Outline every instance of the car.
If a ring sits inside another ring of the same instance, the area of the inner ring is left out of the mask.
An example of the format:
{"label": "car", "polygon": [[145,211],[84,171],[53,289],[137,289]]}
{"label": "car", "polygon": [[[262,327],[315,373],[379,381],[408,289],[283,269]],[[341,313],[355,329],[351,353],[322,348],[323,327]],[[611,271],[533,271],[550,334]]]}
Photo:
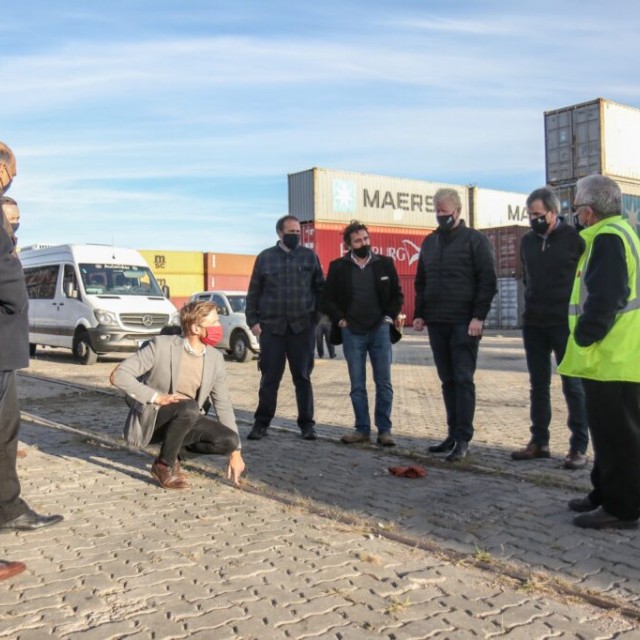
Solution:
{"label": "car", "polygon": [[217,347],[224,350],[238,362],[248,362],[252,360],[255,354],[259,354],[260,348],[258,339],[251,331],[246,322],[245,312],[247,291],[204,291],[192,295],[189,301],[208,301],[216,304],[220,322],[223,328],[223,337]]}

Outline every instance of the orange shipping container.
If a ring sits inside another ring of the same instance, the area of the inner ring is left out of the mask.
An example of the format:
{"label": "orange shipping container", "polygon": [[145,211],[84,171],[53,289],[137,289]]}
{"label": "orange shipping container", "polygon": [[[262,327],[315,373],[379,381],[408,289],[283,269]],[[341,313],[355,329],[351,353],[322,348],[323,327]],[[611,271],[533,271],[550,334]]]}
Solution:
{"label": "orange shipping container", "polygon": [[206,276],[206,290],[241,291],[247,291],[248,289],[250,279],[250,275],[220,274],[222,275],[214,274]]}
{"label": "orange shipping container", "polygon": [[138,250],[147,262],[154,273],[157,277],[162,277],[162,273],[179,274],[198,274],[202,276],[205,270],[205,255],[201,252],[175,251],[160,250]]}
{"label": "orange shipping container", "polygon": [[251,275],[256,256],[244,254],[210,253],[204,254],[204,262],[207,274]]}

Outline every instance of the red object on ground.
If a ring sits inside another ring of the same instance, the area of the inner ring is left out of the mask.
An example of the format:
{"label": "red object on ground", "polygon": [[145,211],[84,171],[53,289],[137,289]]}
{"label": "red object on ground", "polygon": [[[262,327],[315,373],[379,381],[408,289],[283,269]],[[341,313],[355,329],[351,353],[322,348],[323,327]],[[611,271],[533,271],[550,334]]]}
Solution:
{"label": "red object on ground", "polygon": [[423,467],[415,465],[411,466],[395,467],[389,467],[389,472],[393,475],[400,477],[411,478],[419,478],[427,476],[427,471]]}
{"label": "red object on ground", "polygon": [[12,577],[21,573],[27,568],[22,562],[14,562],[0,561],[0,580],[3,580]]}

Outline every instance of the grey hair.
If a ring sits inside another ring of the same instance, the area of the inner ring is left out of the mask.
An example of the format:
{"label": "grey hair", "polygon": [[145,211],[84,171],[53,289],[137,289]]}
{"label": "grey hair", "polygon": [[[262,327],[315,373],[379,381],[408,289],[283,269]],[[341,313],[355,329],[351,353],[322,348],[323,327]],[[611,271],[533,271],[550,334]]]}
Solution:
{"label": "grey hair", "polygon": [[15,157],[11,149],[4,143],[0,141],[0,163],[7,165],[10,171],[11,172],[15,173]]}
{"label": "grey hair", "polygon": [[544,209],[548,212],[559,214],[561,210],[561,204],[556,194],[548,187],[542,187],[534,190],[528,197],[526,203],[528,210],[537,199],[542,202]]}
{"label": "grey hair", "polygon": [[450,188],[441,188],[436,191],[433,200],[437,210],[437,204],[446,201],[452,203],[457,211],[462,211],[462,203],[458,191],[454,189]]}
{"label": "grey hair", "polygon": [[577,205],[589,205],[598,219],[601,219],[621,214],[622,196],[620,187],[615,181],[608,177],[598,174],[594,174],[585,177],[578,180],[576,187],[576,195],[579,191],[581,202],[576,202]]}

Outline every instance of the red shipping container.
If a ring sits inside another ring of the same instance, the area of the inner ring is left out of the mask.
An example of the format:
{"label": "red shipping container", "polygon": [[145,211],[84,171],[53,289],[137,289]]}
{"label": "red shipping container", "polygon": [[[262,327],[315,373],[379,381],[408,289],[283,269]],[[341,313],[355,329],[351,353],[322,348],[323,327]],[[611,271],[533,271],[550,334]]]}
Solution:
{"label": "red shipping container", "polygon": [[224,274],[211,274],[207,273],[205,283],[206,281],[206,290],[239,291],[247,291],[248,289],[250,279],[250,275]]}
{"label": "red shipping container", "polygon": [[190,300],[190,297],[178,296],[171,296],[170,300],[174,305],[178,311]]}
{"label": "red shipping container", "polygon": [[527,227],[515,225],[510,226],[481,229],[480,231],[486,235],[492,243],[495,254],[497,277],[502,278],[514,277],[517,278],[522,278],[522,266],[520,258],[520,240],[530,229]]}
{"label": "red shipping container", "polygon": [[[424,238],[434,230],[430,228],[419,229],[415,228],[395,228],[367,225],[373,251],[379,254],[391,257],[400,276],[415,276],[420,249]],[[342,239],[343,231],[346,225],[339,223],[320,223],[306,222],[302,225],[302,244],[314,250],[318,255],[323,269],[326,273],[331,261],[344,255],[347,251]]]}

